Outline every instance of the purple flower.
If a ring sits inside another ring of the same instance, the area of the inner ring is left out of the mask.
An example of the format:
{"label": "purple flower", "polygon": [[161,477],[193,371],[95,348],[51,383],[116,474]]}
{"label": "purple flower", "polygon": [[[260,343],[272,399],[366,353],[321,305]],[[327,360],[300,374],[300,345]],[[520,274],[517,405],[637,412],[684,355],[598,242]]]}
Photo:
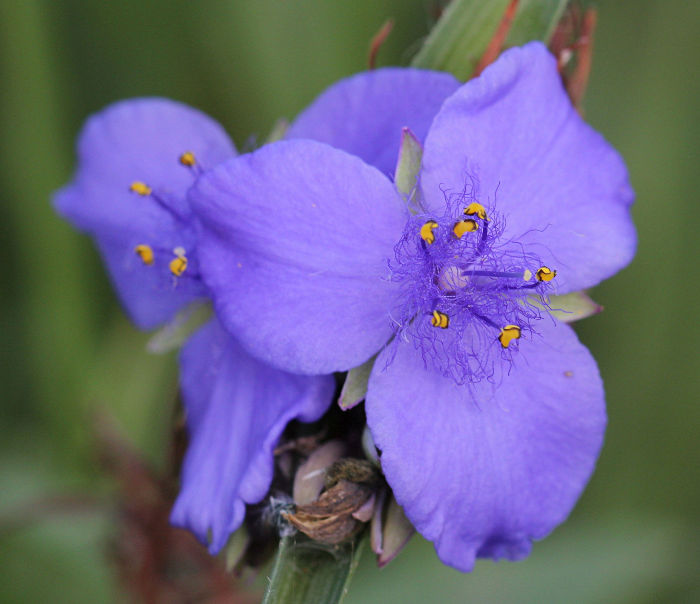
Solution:
{"label": "purple flower", "polygon": [[59,213],[73,224],[93,237],[108,268],[117,293],[134,323],[142,328],[151,328],[168,320],[182,307],[193,300],[206,297],[206,290],[199,277],[192,212],[186,198],[186,192],[200,172],[236,155],[235,148],[222,128],[213,120],[195,109],[166,99],[146,98],[119,102],[92,116],[85,125],[78,141],[78,168],[72,182],[55,195],[54,204]]}
{"label": "purple flower", "polygon": [[[433,542],[442,561],[462,570],[471,570],[476,556],[517,559],[528,555],[532,540],[544,537],[567,516],[592,472],[605,429],[604,393],[596,364],[570,328],[545,311],[547,296],[591,287],[629,263],[635,249],[635,233],[628,213],[633,197],[622,160],[613,149],[576,114],[561,85],[554,60],[540,43],[508,51],[479,78],[460,87],[442,104],[426,134],[419,195],[424,210],[413,216],[387,176],[387,160],[376,161],[379,169],[344,151],[310,140],[283,141],[228,162],[201,177],[189,194],[202,225],[199,249],[204,280],[211,289],[219,318],[252,354],[282,369],[309,375],[348,370],[377,355],[365,399],[368,423],[381,455],[382,468],[398,502],[419,531]],[[344,85],[344,100],[335,113],[342,116],[345,106],[366,107],[378,122],[407,100],[399,92],[369,104],[366,80],[383,77],[379,73],[358,76]],[[373,131],[344,124],[343,137],[326,139],[358,153]],[[406,70],[417,83],[424,76],[426,89],[435,74]],[[397,127],[384,143],[394,151],[401,133]],[[318,118],[322,119],[334,112],[331,105]],[[363,158],[385,157],[377,150]]]}
{"label": "purple flower", "polygon": [[[185,194],[199,174],[236,154],[233,145],[217,123],[194,109],[163,99],[138,99],[118,103],[88,119],[78,144],[79,167],[73,182],[55,195],[55,205],[62,215],[93,236],[110,271],[117,292],[135,323],[144,329],[169,320],[177,310],[193,300],[209,296],[199,276],[194,217]],[[191,442],[184,461],[181,491],[172,512],[172,523],[191,530],[216,553],[243,520],[244,504],[261,501],[269,488],[273,469],[273,447],[289,420],[315,421],[328,409],[335,386],[332,376],[297,376],[253,360],[214,319],[189,339],[180,356],[182,392]]]}

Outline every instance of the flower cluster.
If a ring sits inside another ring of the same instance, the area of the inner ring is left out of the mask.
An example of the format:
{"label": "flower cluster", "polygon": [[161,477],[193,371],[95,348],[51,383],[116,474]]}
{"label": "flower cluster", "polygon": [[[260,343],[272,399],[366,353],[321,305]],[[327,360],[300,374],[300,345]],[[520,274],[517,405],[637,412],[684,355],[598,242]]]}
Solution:
{"label": "flower cluster", "polygon": [[[539,42],[508,51],[479,77],[462,85],[447,74],[410,69],[385,69],[358,75],[332,86],[293,122],[284,139],[239,157],[221,129],[201,113],[165,100],[130,101],[109,108],[88,121],[79,146],[80,167],[73,182],[55,197],[58,211],[95,237],[128,312],[142,328],[160,324],[193,298],[211,298],[218,318],[192,337],[181,353],[181,382],[191,440],[172,522],[192,529],[215,553],[243,520],[246,505],[264,499],[272,479],[272,449],[289,420],[314,421],[326,411],[333,395],[333,374],[373,362],[364,398],[367,424],[379,451],[383,475],[414,527],[434,543],[443,562],[470,571],[477,556],[518,559],[567,516],[592,472],[605,429],[604,395],[597,366],[570,328],[555,316],[556,296],[592,287],[630,262],[636,239],[628,211],[633,199],[623,162],[607,142],[580,119],[563,90],[554,59]],[[422,163],[409,204],[392,179],[404,129],[408,128],[422,145]]]}

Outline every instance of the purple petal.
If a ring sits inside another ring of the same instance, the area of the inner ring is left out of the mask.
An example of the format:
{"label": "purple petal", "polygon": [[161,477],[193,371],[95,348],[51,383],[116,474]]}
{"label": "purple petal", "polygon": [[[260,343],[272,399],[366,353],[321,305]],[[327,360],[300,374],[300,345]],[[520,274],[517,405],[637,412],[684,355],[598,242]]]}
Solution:
{"label": "purple petal", "polygon": [[[137,99],[112,105],[88,120],[79,138],[78,151],[78,168],[72,183],[57,193],[53,201],[58,211],[75,225],[94,236],[105,261],[120,298],[134,322],[143,329],[153,327],[169,319],[184,304],[205,294],[204,286],[197,277],[197,264],[191,213],[186,198],[186,192],[200,171],[235,155],[235,149],[225,133],[217,123],[198,111],[181,104],[162,99]],[[168,269],[175,248],[182,248],[187,252],[188,267],[182,278],[175,279]],[[135,245],[150,245],[154,254],[154,264],[147,266],[140,262],[134,251]],[[152,195],[139,195],[129,190],[133,182],[142,182],[152,189]],[[185,152],[194,153],[195,166],[182,165],[178,158]]]}
{"label": "purple petal", "polygon": [[389,315],[396,303],[397,290],[387,279],[387,262],[402,231],[408,213],[389,180],[377,170],[347,153],[314,141],[297,140],[270,144],[255,153],[237,158],[202,176],[190,192],[190,199],[203,224],[199,246],[203,277],[213,296],[219,318],[250,352],[260,359],[292,372],[316,374],[348,369],[365,361],[385,343],[392,333]]}
{"label": "purple petal", "polygon": [[171,523],[191,530],[215,554],[225,545],[230,534],[240,526],[245,513],[244,504],[259,502],[268,491],[273,476],[273,449],[287,423],[292,420],[316,421],[330,405],[335,383],[332,376],[299,376],[278,371],[250,357],[214,320],[193,336],[181,353],[181,384],[186,411],[190,442],[183,466],[181,490],[171,514]]}
{"label": "purple petal", "polygon": [[409,127],[420,141],[424,140],[431,122],[444,100],[459,88],[459,83],[451,74],[413,69],[390,68],[361,73],[341,81],[327,89],[297,118],[288,131],[287,138],[307,138],[326,143],[355,155],[387,174],[394,170],[401,140],[402,128]]}
{"label": "purple petal", "polygon": [[396,498],[418,531],[434,542],[439,556],[445,563],[464,571],[471,570],[476,556],[517,559],[527,556],[533,539],[543,538],[568,515],[592,472],[601,444],[606,421],[602,385],[594,359],[568,326],[544,320],[540,329],[542,339],[520,339],[516,362],[497,384],[486,382],[462,386],[425,367],[420,352],[410,345],[400,344],[393,362],[383,372],[388,352],[382,353],[371,376],[366,402],[368,423],[381,454],[382,467]]}
{"label": "purple petal", "polygon": [[632,259],[637,239],[628,211],[634,197],[623,161],[611,146],[579,117],[563,89],[554,59],[541,43],[532,43],[507,52],[479,78],[469,82],[447,100],[434,122],[425,144],[422,185],[427,204],[444,210],[443,189],[454,193],[462,191],[469,178],[478,179],[481,204],[493,204],[506,221],[505,239],[513,238],[533,249],[557,269],[558,294],[590,287],[624,267]]}
{"label": "purple petal", "polygon": [[[78,168],[72,183],[56,195],[55,204],[58,211],[79,228],[99,236],[103,229],[120,231],[124,229],[150,233],[157,237],[165,221],[167,228],[177,224],[176,213],[186,217],[190,212],[184,197],[199,169],[181,165],[179,158],[185,152],[193,152],[199,168],[210,168],[236,154],[233,145],[223,129],[213,120],[197,110],[170,100],[154,98],[126,100],[112,105],[88,119],[79,137],[78,148]],[[163,196],[165,204],[161,204],[131,192],[128,187],[135,181],[143,182]]]}

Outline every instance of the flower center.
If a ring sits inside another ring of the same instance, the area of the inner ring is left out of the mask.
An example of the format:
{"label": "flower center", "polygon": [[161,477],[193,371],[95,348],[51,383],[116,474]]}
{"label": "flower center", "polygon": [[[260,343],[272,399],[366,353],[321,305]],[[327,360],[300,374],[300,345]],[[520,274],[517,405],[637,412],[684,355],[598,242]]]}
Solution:
{"label": "flower center", "polygon": [[545,300],[556,273],[515,239],[504,237],[505,221],[493,208],[489,210],[476,200],[449,208],[442,216],[422,214],[410,217],[402,237],[395,249],[395,261],[390,262],[391,279],[402,287],[404,304],[395,320],[398,334],[402,339],[412,341],[421,351],[426,362],[431,359],[442,373],[461,383],[492,379],[498,362],[512,362],[512,355],[518,350],[518,339],[534,334],[533,323],[547,315],[540,304],[532,304],[533,295]]}

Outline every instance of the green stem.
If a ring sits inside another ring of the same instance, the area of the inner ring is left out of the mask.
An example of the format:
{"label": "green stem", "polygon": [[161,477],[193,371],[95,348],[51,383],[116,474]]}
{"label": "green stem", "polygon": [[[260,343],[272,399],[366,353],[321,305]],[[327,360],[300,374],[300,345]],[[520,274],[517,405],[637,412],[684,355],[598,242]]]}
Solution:
{"label": "green stem", "polygon": [[342,602],[359,560],[361,548],[361,538],[359,537],[344,544],[333,546],[320,544],[300,535],[283,538],[280,542],[275,561],[269,580],[263,604],[300,604],[312,602],[316,604],[334,604]]}

